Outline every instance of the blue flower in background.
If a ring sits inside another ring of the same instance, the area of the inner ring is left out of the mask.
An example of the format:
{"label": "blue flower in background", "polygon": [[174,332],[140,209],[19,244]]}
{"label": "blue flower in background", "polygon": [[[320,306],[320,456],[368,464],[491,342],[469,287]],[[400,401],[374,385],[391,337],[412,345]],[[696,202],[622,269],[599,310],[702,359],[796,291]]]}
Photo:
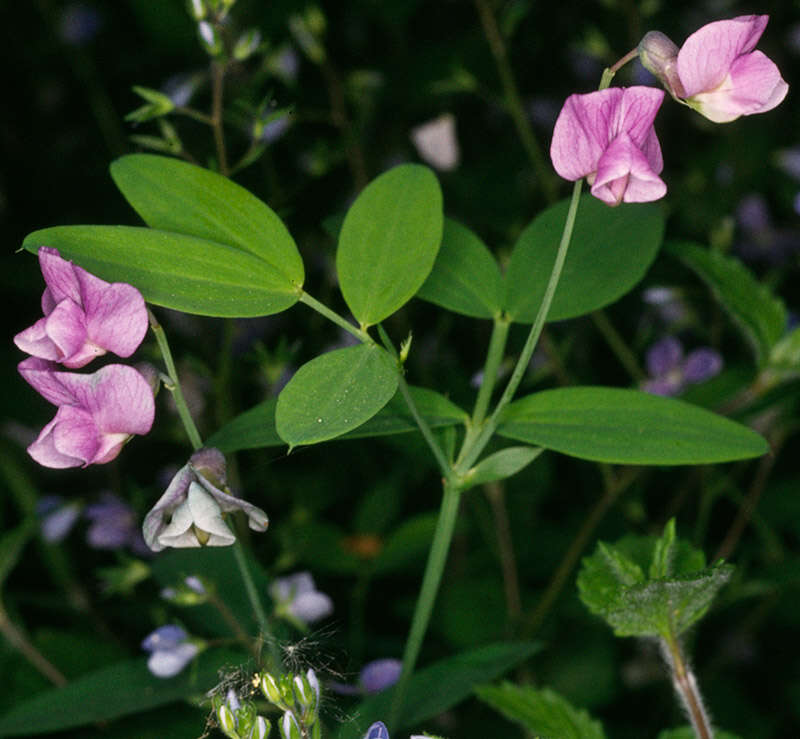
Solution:
{"label": "blue flower in background", "polygon": [[176,675],[200,652],[197,645],[189,641],[189,636],[179,625],[169,624],[160,627],[151,633],[142,641],[141,646],[143,650],[150,653],[147,665],[152,674],[161,678],[168,678]]}
{"label": "blue flower in background", "polygon": [[685,357],[682,343],[677,338],[669,336],[652,345],[647,353],[646,362],[650,379],[643,383],[642,389],[652,394],[667,396],[678,395],[689,385],[703,382],[717,375],[722,369],[723,361],[720,355],[713,349],[706,347],[694,350]]}

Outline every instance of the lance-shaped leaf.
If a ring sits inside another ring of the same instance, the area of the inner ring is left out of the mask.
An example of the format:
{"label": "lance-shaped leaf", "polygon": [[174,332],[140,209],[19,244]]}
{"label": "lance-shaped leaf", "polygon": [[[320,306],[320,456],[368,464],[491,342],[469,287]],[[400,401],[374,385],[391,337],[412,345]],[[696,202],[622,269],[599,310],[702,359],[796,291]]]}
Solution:
{"label": "lance-shaped leaf", "polygon": [[766,441],[757,433],[724,417],[676,399],[661,397],[634,390],[600,387],[573,387],[542,391],[509,404],[501,416],[498,434],[584,459],[611,463],[669,465],[715,463],[759,456],[769,451]]}
{"label": "lance-shaped leaf", "polygon": [[[559,320],[583,315],[613,302],[631,290],[644,277],[662,242],[665,217],[657,204],[623,204],[614,208],[589,195],[584,195],[581,199],[570,245],[559,284],[548,315],[548,320]],[[540,305],[555,259],[565,222],[569,201],[565,200],[541,212],[521,234],[513,250],[506,276],[505,309],[515,322],[533,322]]]}
{"label": "lance-shaped leaf", "polygon": [[544,449],[541,448],[522,446],[514,446],[499,451],[483,459],[466,474],[465,484],[475,486],[489,482],[504,479],[512,476],[524,468],[539,456]]}
{"label": "lance-shaped leaf", "polygon": [[693,244],[681,242],[670,242],[667,251],[682,261],[706,283],[722,306],[727,310],[752,346],[758,362],[762,363],[769,357],[772,347],[779,341],[785,329],[787,318],[785,306],[765,285],[757,281],[755,277],[739,260]]}
{"label": "lance-shaped leaf", "polygon": [[431,271],[441,243],[443,225],[442,196],[438,182],[431,170],[424,166],[407,164],[396,167],[378,177],[363,190],[347,213],[339,237],[336,264],[342,294],[354,316],[363,326],[376,324],[399,309],[416,293]]}
{"label": "lance-shaped leaf", "polygon": [[518,685],[508,682],[504,682],[499,685],[484,685],[476,688],[475,693],[484,702],[511,720],[527,729],[529,733],[537,736],[558,737],[558,739],[606,739],[601,723],[592,719],[586,711],[575,708],[565,699],[550,689],[537,689],[527,685]]}
{"label": "lance-shaped leaf", "polygon": [[310,444],[332,439],[356,428],[375,415],[390,399],[397,389],[399,377],[395,363],[383,349],[373,344],[362,344],[357,346],[340,349],[321,355],[302,366],[294,375],[278,397],[275,414],[276,428],[280,437],[292,447],[301,444]]}
{"label": "lance-shaped leaf", "polygon": [[274,272],[273,280],[289,289],[302,287],[305,270],[294,240],[280,218],[263,202],[247,190],[222,175],[177,159],[149,154],[131,154],[115,160],[110,167],[112,177],[124,196],[148,226],[160,230],[177,232],[236,247],[256,256]]}
{"label": "lance-shaped leaf", "polygon": [[285,310],[298,300],[300,290],[256,255],[236,247],[183,234],[140,227],[116,226],[61,226],[29,233],[22,246],[35,254],[40,246],[55,247],[64,259],[71,260],[93,274],[109,282],[124,282],[134,285],[148,302],[177,310],[201,315],[225,317],[250,317],[268,315]]}
{"label": "lance-shaped leaf", "polygon": [[470,230],[456,221],[445,219],[442,243],[431,273],[418,292],[417,296],[454,312],[473,317],[490,319],[499,314],[502,308],[503,294],[503,281],[497,264],[491,253],[481,240]]}

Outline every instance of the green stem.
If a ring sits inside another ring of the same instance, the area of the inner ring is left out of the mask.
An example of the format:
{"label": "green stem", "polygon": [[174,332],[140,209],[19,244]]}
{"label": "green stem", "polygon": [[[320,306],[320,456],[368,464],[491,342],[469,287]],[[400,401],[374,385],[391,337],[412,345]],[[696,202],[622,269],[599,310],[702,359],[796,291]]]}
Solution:
{"label": "green stem", "polygon": [[180,383],[177,372],[164,330],[152,312],[148,308],[150,326],[155,336],[165,364],[172,386],[167,388],[172,394],[179,415],[194,450],[202,448],[202,440],[198,430],[192,418],[181,389]]}
{"label": "green stem", "polygon": [[630,375],[633,380],[639,382],[645,379],[645,375],[639,365],[636,357],[608,318],[604,311],[598,310],[591,313],[591,318],[618,360]]}
{"label": "green stem", "polygon": [[498,370],[503,357],[510,325],[509,319],[503,315],[495,317],[481,383],[472,416],[472,424],[477,427],[481,425],[485,417],[488,407],[497,379]]}
{"label": "green stem", "polygon": [[483,450],[496,429],[502,412],[511,400],[524,375],[545,323],[561,274],[571,239],[578,208],[582,186],[582,180],[578,180],[575,184],[556,258],[537,314],[525,344],[507,385],[491,416],[484,423],[479,433],[474,438],[466,437],[457,466],[457,472],[464,474],[472,465]]}
{"label": "green stem", "polygon": [[224,79],[226,70],[224,64],[212,60],[211,66],[212,88],[212,112],[210,117],[215,143],[220,173],[225,176],[229,175],[223,125],[223,99]]}
{"label": "green stem", "polygon": [[493,55],[503,88],[507,110],[513,121],[530,162],[537,176],[546,198],[551,204],[558,199],[557,183],[548,166],[540,146],[527,117],[508,56],[507,49],[493,12],[486,0],[474,0],[488,42]]}
{"label": "green stem", "polygon": [[246,592],[261,632],[262,637],[267,637],[270,633],[269,623],[265,612],[253,580],[245,552],[238,538],[234,542],[233,548],[240,574],[244,583]]}
{"label": "green stem", "polygon": [[340,315],[312,297],[304,291],[301,291],[299,300],[331,321],[364,343],[374,343],[373,340],[366,331],[353,325]]}
{"label": "green stem", "polygon": [[704,706],[700,692],[694,675],[685,660],[678,639],[671,633],[662,638],[662,648],[672,673],[673,684],[687,714],[697,739],[713,739],[713,733],[708,715]]}
{"label": "green stem", "polygon": [[445,479],[450,479],[452,475],[452,468],[441,447],[437,442],[429,425],[419,412],[409,390],[408,385],[404,377],[398,354],[388,335],[379,323],[378,330],[381,340],[388,351],[393,355],[397,362],[399,389],[412,415],[435,458],[442,474]]}
{"label": "green stem", "polygon": [[458,514],[460,495],[460,489],[452,482],[445,480],[443,498],[426,567],[420,592],[413,615],[411,627],[405,646],[401,676],[395,688],[389,722],[390,734],[397,725],[401,714],[410,678],[418,657],[434,605],[443,573]]}

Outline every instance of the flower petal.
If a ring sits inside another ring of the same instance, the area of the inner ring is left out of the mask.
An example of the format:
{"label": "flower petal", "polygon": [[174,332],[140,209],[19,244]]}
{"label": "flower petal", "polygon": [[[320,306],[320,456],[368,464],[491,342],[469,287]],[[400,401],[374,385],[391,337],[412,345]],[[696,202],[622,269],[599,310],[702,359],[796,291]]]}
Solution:
{"label": "flower petal", "polygon": [[310,623],[323,619],[333,612],[333,600],[327,595],[318,591],[302,593],[294,598],[289,607],[289,611],[294,617],[303,622]]}
{"label": "flower petal", "polygon": [[173,649],[188,639],[188,635],[183,628],[175,624],[166,624],[156,629],[147,636],[141,643],[141,647],[144,651],[151,652],[162,650]]}
{"label": "flower petal", "polygon": [[168,678],[176,675],[198,654],[198,648],[194,643],[186,642],[168,650],[159,650],[152,653],[147,662],[148,668],[153,675],[162,678]]}
{"label": "flower petal", "polygon": [[58,360],[62,355],[54,342],[47,332],[47,317],[43,317],[37,321],[34,325],[17,334],[14,338],[14,342],[18,348],[34,357],[54,361]]}
{"label": "flower petal", "polygon": [[183,501],[172,513],[170,523],[163,528],[157,536],[155,543],[151,544],[148,540],[146,530],[144,534],[149,547],[157,552],[166,547],[187,548],[194,548],[202,546],[192,528],[194,522],[188,501]]}
{"label": "flower petal", "polygon": [[56,305],[67,297],[80,306],[81,296],[80,287],[74,269],[74,265],[69,261],[62,258],[57,249],[43,246],[38,249],[39,265],[48,288],[43,296],[43,306],[45,314],[51,312],[45,308],[45,304]]}
{"label": "flower petal", "polygon": [[700,93],[710,91],[720,86],[728,75],[732,64],[737,57],[750,51],[755,47],[768,22],[768,16],[764,15],[757,16],[753,15],[709,23],[688,37],[679,52],[677,62],[678,73],[688,99]]}
{"label": "flower petal", "polygon": [[103,284],[102,288],[95,283],[96,278],[76,267],[82,290],[83,307],[85,312],[89,339],[95,344],[122,357],[128,357],[140,346],[148,327],[148,318],[145,303],[139,291],[131,285],[123,283]]}
{"label": "flower petal", "polygon": [[610,205],[617,205],[621,202],[645,202],[658,199],[666,193],[666,185],[652,170],[650,164],[643,153],[634,143],[627,134],[623,133],[614,140],[600,159],[595,179],[591,189],[592,194]]}
{"label": "flower petal", "polygon": [[676,338],[672,336],[667,336],[650,347],[646,356],[646,364],[648,372],[653,378],[665,375],[677,367],[680,363],[683,357],[683,348],[680,341]]}
{"label": "flower petal", "polygon": [[687,382],[692,383],[698,383],[703,382],[717,375],[721,371],[723,364],[723,360],[720,354],[711,348],[700,348],[689,353],[684,364],[684,377]]}
{"label": "flower petal", "polygon": [[57,361],[62,362],[66,367],[73,368],[82,367],[96,357],[104,353],[104,349],[87,343],[87,329],[84,311],[81,306],[66,297],[56,305],[53,310],[46,318],[46,332],[58,349]]}
{"label": "flower petal", "polygon": [[53,362],[36,357],[31,357],[18,363],[18,370],[22,377],[39,393],[52,404],[60,406],[78,403],[75,395],[70,388],[65,386],[60,380],[65,373],[56,371],[58,366]]}
{"label": "flower petal", "polygon": [[142,527],[142,532],[147,546],[153,551],[161,551],[166,545],[160,543],[159,538],[165,527],[165,517],[170,514],[186,499],[189,484],[193,478],[193,473],[188,463],[176,473],[165,492],[145,517]]}
{"label": "flower petal", "polygon": [[190,509],[194,525],[202,531],[210,535],[204,545],[211,546],[229,546],[235,542],[235,536],[222,518],[220,506],[215,499],[198,483],[192,482],[189,487],[187,503]]}
{"label": "flower petal", "polygon": [[627,133],[636,146],[641,149],[654,133],[653,123],[664,97],[664,91],[653,87],[639,86],[635,86],[627,88],[622,88],[623,92],[617,111],[615,125],[609,136],[610,142],[620,133]]}

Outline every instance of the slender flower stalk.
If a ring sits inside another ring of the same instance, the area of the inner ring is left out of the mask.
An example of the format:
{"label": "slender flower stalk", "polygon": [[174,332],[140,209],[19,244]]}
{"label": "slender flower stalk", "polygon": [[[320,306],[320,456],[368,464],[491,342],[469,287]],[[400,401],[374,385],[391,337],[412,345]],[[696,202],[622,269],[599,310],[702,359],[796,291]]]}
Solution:
{"label": "slender flower stalk", "polygon": [[672,636],[662,638],[662,650],[671,672],[674,686],[693,728],[697,739],[713,739],[714,734],[711,725],[710,718],[704,705],[694,674],[684,657],[678,640]]}

